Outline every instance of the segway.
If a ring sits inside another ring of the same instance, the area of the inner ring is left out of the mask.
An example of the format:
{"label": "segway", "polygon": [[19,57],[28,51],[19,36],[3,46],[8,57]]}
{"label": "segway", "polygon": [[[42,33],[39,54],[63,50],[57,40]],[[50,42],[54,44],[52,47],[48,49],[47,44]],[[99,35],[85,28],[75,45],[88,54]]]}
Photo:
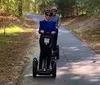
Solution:
{"label": "segway", "polygon": [[55,55],[58,60],[59,58],[59,45],[56,46],[56,51]]}
{"label": "segway", "polygon": [[59,45],[57,45],[57,40],[56,43],[56,49],[57,50],[53,51],[53,55],[54,55],[56,59],[59,59]]}
{"label": "segway", "polygon": [[[38,68],[38,60],[36,58],[33,59],[33,77],[36,77],[37,75],[52,75],[53,78],[55,78],[56,77],[56,62],[55,62],[55,58],[52,56],[52,54],[51,54],[50,66],[49,69],[47,69],[47,58],[48,56],[44,57],[44,59],[43,58],[42,69],[40,69]],[[42,40],[42,43],[44,43],[44,50],[46,51],[44,53],[46,53],[46,52],[48,49],[51,49],[51,51],[52,51],[52,48],[53,46],[52,46],[53,41],[52,41],[53,39],[52,39],[52,36],[51,33],[43,33],[43,34],[41,34],[42,35],[42,38],[43,40]],[[45,55],[47,55],[45,54]],[[52,53],[52,52],[51,52]],[[49,55],[49,54],[48,54]]]}

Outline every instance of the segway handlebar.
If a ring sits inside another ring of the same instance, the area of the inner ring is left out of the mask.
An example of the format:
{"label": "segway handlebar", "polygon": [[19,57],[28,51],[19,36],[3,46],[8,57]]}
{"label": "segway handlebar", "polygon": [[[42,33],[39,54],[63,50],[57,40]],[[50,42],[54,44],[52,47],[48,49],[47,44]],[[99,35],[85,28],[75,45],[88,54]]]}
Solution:
{"label": "segway handlebar", "polygon": [[50,32],[46,32],[43,30],[39,30],[39,34],[51,34],[52,35],[56,33],[55,31]]}

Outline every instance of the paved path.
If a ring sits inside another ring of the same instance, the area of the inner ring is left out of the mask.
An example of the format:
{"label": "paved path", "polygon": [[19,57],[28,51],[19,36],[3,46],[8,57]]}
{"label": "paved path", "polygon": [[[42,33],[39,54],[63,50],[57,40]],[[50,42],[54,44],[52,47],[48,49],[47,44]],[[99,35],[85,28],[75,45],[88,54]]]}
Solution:
{"label": "paved path", "polygon": [[[57,60],[57,78],[55,79],[50,78],[52,77],[43,77],[33,78],[32,75],[32,62],[33,56],[31,55],[30,61],[22,76],[23,77],[22,81],[22,85],[100,85],[100,55],[95,54],[94,52],[83,43],[74,35],[70,32],[65,29],[64,27],[60,27],[59,34],[59,36],[58,43],[60,47],[60,58],[61,59]],[[28,16],[34,20],[38,23],[39,21],[43,19],[40,15],[35,15],[29,14]],[[37,46],[35,56],[38,56],[39,54],[39,46],[37,43]],[[97,62],[94,62],[95,61]]]}

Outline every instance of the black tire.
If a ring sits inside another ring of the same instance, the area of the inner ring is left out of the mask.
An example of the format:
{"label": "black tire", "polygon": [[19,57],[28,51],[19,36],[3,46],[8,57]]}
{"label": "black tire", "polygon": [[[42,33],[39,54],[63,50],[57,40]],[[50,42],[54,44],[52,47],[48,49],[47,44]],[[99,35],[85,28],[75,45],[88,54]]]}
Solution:
{"label": "black tire", "polygon": [[52,77],[55,78],[56,78],[56,62],[55,61],[51,63],[53,64],[52,67]]}
{"label": "black tire", "polygon": [[36,65],[38,66],[38,62],[37,58],[32,59],[35,61],[36,61]]}
{"label": "black tire", "polygon": [[37,68],[38,62],[36,58],[34,58],[33,61],[33,72],[32,70],[33,74],[33,77],[36,77],[37,72]]}
{"label": "black tire", "polygon": [[52,58],[51,61],[51,66],[52,68],[55,61],[54,58]]}
{"label": "black tire", "polygon": [[57,45],[57,49],[56,58],[59,59],[59,45]]}

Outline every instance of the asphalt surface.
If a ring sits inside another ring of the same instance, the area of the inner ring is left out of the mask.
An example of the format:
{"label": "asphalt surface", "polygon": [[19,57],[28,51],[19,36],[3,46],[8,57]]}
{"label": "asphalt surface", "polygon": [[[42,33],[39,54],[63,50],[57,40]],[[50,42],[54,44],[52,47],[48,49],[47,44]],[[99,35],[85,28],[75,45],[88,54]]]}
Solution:
{"label": "asphalt surface", "polygon": [[[77,38],[74,34],[70,32],[62,26],[59,29],[59,34],[58,43],[60,47],[60,59],[56,61],[57,65],[57,76],[54,80],[52,77],[48,76],[38,76],[37,78],[33,78],[32,75],[32,61],[34,57],[39,57],[39,44],[37,44],[34,56],[30,54],[30,60],[26,68],[23,73],[22,77],[22,81],[21,85],[100,85],[100,55],[95,54],[95,52],[93,51],[86,45]],[[37,25],[39,21],[45,19],[40,15],[35,15],[29,14],[28,15],[28,16],[37,22]],[[37,41],[38,43],[38,40]]]}

